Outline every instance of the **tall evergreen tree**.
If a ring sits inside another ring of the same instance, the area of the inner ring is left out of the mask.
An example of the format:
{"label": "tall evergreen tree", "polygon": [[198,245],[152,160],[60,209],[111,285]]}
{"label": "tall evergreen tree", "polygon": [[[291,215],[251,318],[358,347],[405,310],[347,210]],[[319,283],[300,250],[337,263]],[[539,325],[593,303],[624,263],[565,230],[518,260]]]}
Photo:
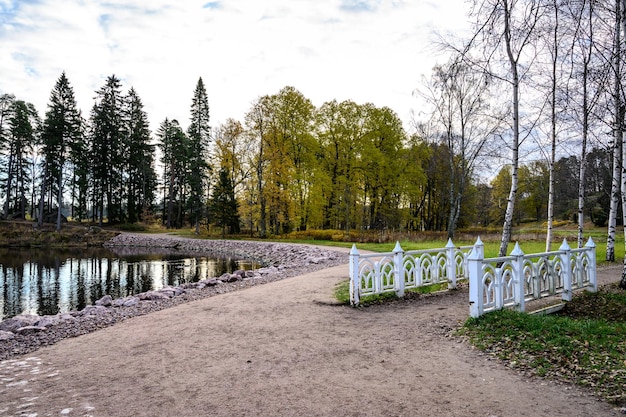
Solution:
{"label": "tall evergreen tree", "polygon": [[124,97],[121,91],[121,81],[113,75],[108,77],[103,87],[97,91],[96,102],[91,111],[91,145],[90,149],[92,164],[92,203],[100,224],[102,224],[105,211],[107,215],[109,223],[114,223],[122,220],[121,216],[122,166],[123,166],[122,147],[124,143],[125,130],[123,113],[124,105]]}
{"label": "tall evergreen tree", "polygon": [[197,235],[199,232],[199,226],[207,193],[206,192],[210,167],[206,160],[209,158],[210,136],[211,130],[209,122],[209,105],[206,90],[202,78],[199,78],[193,95],[191,107],[191,122],[187,132],[189,146],[188,153],[188,172],[187,179],[189,190],[189,198],[187,201],[190,212],[190,220],[195,229]]}
{"label": "tall evergreen tree", "polygon": [[125,168],[124,173],[125,184],[124,195],[128,220],[131,224],[142,219],[142,215],[149,209],[154,201],[157,181],[154,165],[154,156],[155,150],[151,140],[147,115],[143,108],[143,103],[132,87],[127,96],[125,110],[126,135],[124,149]]}
{"label": "tall evergreen tree", "polygon": [[161,151],[161,161],[163,168],[163,189],[164,193],[163,200],[163,219],[167,228],[182,227],[182,212],[184,195],[183,191],[184,187],[186,168],[188,145],[188,139],[176,120],[170,120],[166,118],[161,124],[156,133]]}
{"label": "tall evergreen tree", "polygon": [[209,205],[209,209],[213,225],[214,224],[222,229],[222,237],[226,232],[226,228],[232,234],[240,232],[239,216],[238,211],[238,203],[235,197],[234,187],[227,168],[221,168],[219,174],[219,178],[214,190]]}
{"label": "tall evergreen tree", "polygon": [[[80,152],[76,152],[83,146],[83,142],[80,112],[77,107],[73,90],[64,71],[57,81],[51,93],[50,100],[44,121],[42,138],[43,142],[43,151],[45,159],[44,176],[42,183],[42,190],[41,199],[45,198],[45,189],[48,179],[56,179],[57,205],[57,211],[56,226],[57,230],[61,230],[61,221],[62,215],[61,210],[63,201],[64,167],[68,159],[68,150],[73,149],[72,156],[77,159],[81,158]],[[39,222],[43,221],[43,203],[40,204]]]}
{"label": "tall evergreen tree", "polygon": [[16,213],[19,218],[25,218],[26,210],[26,189],[30,179],[28,173],[31,162],[30,155],[35,142],[39,122],[37,112],[32,104],[17,99],[13,104],[8,123],[7,148],[8,148],[5,189],[5,200],[2,218],[7,218],[10,212]]}

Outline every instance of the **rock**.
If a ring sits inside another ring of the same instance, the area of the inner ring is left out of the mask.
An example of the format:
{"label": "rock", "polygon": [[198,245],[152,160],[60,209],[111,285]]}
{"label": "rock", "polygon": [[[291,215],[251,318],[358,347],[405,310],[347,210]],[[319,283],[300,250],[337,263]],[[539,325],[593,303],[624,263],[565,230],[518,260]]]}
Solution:
{"label": "rock", "polygon": [[207,281],[206,285],[210,287],[212,287],[217,285],[221,282],[219,280],[215,279],[211,279]]}
{"label": "rock", "polygon": [[225,281],[226,282],[235,282],[240,280],[241,278],[239,275],[235,274],[229,274]]}
{"label": "rock", "polygon": [[5,331],[0,331],[0,341],[4,341],[13,339],[15,338],[15,334],[13,332]]}
{"label": "rock", "polygon": [[46,327],[38,326],[30,325],[32,326],[25,326],[17,329],[15,333],[20,334],[24,334],[41,332],[46,330]]}
{"label": "rock", "polygon": [[132,296],[131,297],[127,297],[127,300],[124,302],[123,307],[133,307],[138,305],[140,300],[139,299],[138,297]]}
{"label": "rock", "polygon": [[0,322],[0,330],[4,331],[13,332],[22,327],[31,326],[38,322],[41,316],[36,315],[22,314],[6,320]]}
{"label": "rock", "polygon": [[155,291],[149,291],[147,292],[138,294],[137,297],[141,300],[159,300],[167,299],[171,298],[167,295],[161,292]]}
{"label": "rock", "polygon": [[139,298],[134,296],[128,296],[130,297],[119,298],[115,300],[113,300],[112,305],[114,307],[129,307],[136,306],[139,302]]}
{"label": "rock", "polygon": [[107,294],[100,299],[95,302],[95,305],[100,306],[108,307],[112,305],[112,301],[113,301],[111,296]]}
{"label": "rock", "polygon": [[[35,324],[36,326],[43,327],[48,327],[59,324],[62,320],[60,316],[54,315],[48,315],[40,318]],[[72,319],[74,319],[73,316]]]}
{"label": "rock", "polygon": [[112,312],[107,308],[108,307],[91,305],[86,307],[80,312],[82,316],[96,316],[105,314],[109,314]]}

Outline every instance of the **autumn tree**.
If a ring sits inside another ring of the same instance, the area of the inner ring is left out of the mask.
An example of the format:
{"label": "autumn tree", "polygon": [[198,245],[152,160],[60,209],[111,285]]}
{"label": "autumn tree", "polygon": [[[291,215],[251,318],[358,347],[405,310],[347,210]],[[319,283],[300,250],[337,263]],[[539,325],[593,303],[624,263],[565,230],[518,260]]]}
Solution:
{"label": "autumn tree", "polygon": [[490,97],[491,77],[484,72],[473,69],[457,57],[452,59],[445,65],[435,66],[430,80],[425,80],[422,88],[417,91],[432,107],[429,134],[436,136],[431,140],[440,141],[444,144],[448,154],[449,179],[448,192],[448,209],[447,230],[449,239],[453,237],[458,223],[466,190],[471,180],[475,165],[487,154],[496,132],[500,129],[503,116],[490,107]]}
{"label": "autumn tree", "polygon": [[535,56],[537,26],[543,10],[538,0],[487,0],[483,1],[473,0],[470,16],[475,19],[471,39],[459,51],[467,65],[474,69],[483,71],[491,77],[507,84],[511,90],[511,127],[508,144],[511,152],[511,184],[504,219],[499,255],[504,257],[511,237],[513,218],[518,190],[519,153],[521,140],[520,115],[520,89],[532,61],[525,62]]}

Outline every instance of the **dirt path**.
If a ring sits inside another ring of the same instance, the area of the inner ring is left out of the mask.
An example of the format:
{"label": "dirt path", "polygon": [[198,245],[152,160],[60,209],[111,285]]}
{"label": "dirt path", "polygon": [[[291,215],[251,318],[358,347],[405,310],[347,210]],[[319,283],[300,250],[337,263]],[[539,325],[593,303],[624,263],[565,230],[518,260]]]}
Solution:
{"label": "dirt path", "polygon": [[348,276],[345,265],[193,302],[129,320],[109,328],[61,342],[19,359],[0,362],[0,416],[411,416],[618,416],[619,412],[578,387],[525,377],[448,334],[468,314],[466,290],[424,297],[417,300],[358,309],[333,304],[332,291],[335,284]]}

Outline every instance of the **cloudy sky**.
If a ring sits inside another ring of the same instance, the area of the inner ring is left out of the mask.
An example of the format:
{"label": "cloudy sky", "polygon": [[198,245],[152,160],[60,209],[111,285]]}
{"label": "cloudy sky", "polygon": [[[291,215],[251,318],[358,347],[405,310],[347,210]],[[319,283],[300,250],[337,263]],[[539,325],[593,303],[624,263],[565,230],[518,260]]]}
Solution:
{"label": "cloudy sky", "polygon": [[203,78],[209,98],[212,125],[216,126],[230,117],[241,120],[253,101],[261,95],[277,93],[284,86],[294,86],[317,106],[333,99],[387,106],[395,111],[409,128],[412,111],[419,112],[419,101],[411,95],[423,75],[429,75],[433,64],[445,61],[431,46],[434,30],[440,33],[457,32],[465,26],[467,5],[461,0],[179,0],[0,0],[0,93],[10,93],[23,100],[32,102],[43,116],[52,89],[61,72],[65,71],[74,89],[79,106],[87,116],[93,104],[94,91],[103,85],[107,76],[114,74],[122,80],[124,91],[133,86],[143,101],[154,132],[165,117],[176,118],[186,128],[193,90],[199,77]]}

